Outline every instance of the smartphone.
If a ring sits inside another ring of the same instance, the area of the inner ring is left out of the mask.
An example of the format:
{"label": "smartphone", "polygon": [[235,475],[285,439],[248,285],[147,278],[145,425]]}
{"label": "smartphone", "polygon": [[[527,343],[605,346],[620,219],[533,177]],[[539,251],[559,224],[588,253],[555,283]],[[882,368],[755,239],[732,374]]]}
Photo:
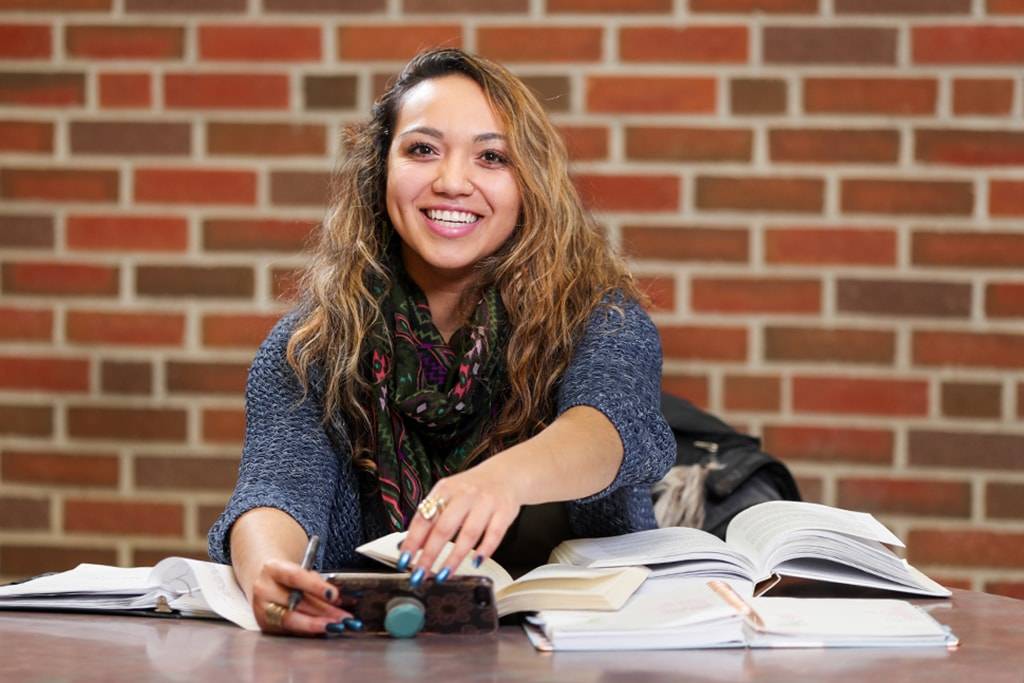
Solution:
{"label": "smartphone", "polygon": [[[331,572],[324,575],[326,580],[339,588],[343,599],[342,607],[364,623],[362,633],[399,635],[395,632],[394,609],[422,613],[422,625],[418,632],[437,634],[485,634],[495,632],[499,625],[492,580],[483,576],[460,575],[452,576],[442,583],[435,582],[432,578],[424,580],[417,589],[409,586],[410,573]],[[387,619],[392,612],[392,620]]]}

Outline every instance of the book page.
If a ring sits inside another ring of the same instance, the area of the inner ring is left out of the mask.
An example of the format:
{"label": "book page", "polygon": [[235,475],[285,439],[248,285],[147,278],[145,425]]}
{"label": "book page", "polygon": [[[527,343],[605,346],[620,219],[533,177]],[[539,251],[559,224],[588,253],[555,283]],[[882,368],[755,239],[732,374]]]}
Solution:
{"label": "book page", "polygon": [[784,545],[788,537],[796,533],[820,530],[830,531],[900,547],[904,544],[890,531],[869,514],[836,508],[814,503],[790,501],[770,501],[750,507],[736,515],[730,523],[726,535],[727,544],[752,559],[759,570],[756,580],[766,578],[771,568],[765,566],[767,557],[774,549]]}
{"label": "book page", "polygon": [[932,638],[944,643],[946,630],[927,613],[905,601],[888,599],[814,598],[755,598],[749,602],[764,622],[764,628],[758,628],[761,633],[804,637],[829,641],[837,639],[850,643],[860,640]]}
{"label": "book page", "polygon": [[151,578],[156,581],[163,587],[184,596],[191,598],[176,605],[174,600],[170,600],[171,607],[195,607],[197,597],[201,597],[213,612],[247,630],[258,631],[259,627],[247,598],[237,583],[231,566],[179,557],[171,557],[161,561],[153,568]]}
{"label": "book page", "polygon": [[[383,537],[379,538],[357,547],[356,551],[370,558],[392,567],[396,567],[400,554],[398,547],[400,542],[404,539],[406,532],[394,532]],[[499,564],[490,558],[486,558],[479,568],[472,567],[472,552],[460,564],[454,574],[484,576],[490,578],[493,582],[495,593],[513,582],[511,575]],[[455,546],[452,542],[448,542],[435,562],[434,571],[439,570]]]}
{"label": "book page", "polygon": [[143,593],[154,587],[149,578],[151,567],[125,568],[84,563],[70,570],[33,579],[20,583],[0,587],[0,598],[30,595],[81,594],[134,594]]}

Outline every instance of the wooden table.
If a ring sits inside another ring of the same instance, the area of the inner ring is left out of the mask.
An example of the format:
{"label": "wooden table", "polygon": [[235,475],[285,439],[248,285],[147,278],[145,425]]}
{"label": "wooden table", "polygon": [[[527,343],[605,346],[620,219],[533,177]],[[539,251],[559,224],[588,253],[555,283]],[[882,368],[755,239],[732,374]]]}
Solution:
{"label": "wooden table", "polygon": [[716,650],[636,652],[536,653],[518,627],[504,626],[495,637],[422,637],[406,641],[386,639],[304,639],[263,636],[222,622],[76,614],[0,612],[0,681],[218,681],[309,681],[375,683],[392,680],[420,683],[447,683],[453,681],[652,681],[808,681],[885,683],[911,680],[997,683],[1024,682],[1024,601],[957,589],[951,600],[918,600],[941,622],[951,626],[963,643],[955,652],[942,649]]}

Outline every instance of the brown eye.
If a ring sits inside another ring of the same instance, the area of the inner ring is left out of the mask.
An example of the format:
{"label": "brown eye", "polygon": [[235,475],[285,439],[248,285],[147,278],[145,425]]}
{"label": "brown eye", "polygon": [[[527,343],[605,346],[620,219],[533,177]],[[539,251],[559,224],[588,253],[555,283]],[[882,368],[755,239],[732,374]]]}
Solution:
{"label": "brown eye", "polygon": [[496,165],[507,165],[508,161],[504,156],[493,150],[488,150],[482,154],[482,157],[485,162]]}

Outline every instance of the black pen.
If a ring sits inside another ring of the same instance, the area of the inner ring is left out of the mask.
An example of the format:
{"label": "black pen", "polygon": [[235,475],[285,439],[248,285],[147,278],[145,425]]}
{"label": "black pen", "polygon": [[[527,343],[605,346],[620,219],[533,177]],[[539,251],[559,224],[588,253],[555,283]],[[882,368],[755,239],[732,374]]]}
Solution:
{"label": "black pen", "polygon": [[[309,540],[301,564],[302,569],[307,570],[311,568],[318,549],[319,539],[319,535],[312,535]],[[301,600],[303,595],[303,591],[299,589],[293,589],[290,594],[288,604],[288,611],[294,610]]]}

